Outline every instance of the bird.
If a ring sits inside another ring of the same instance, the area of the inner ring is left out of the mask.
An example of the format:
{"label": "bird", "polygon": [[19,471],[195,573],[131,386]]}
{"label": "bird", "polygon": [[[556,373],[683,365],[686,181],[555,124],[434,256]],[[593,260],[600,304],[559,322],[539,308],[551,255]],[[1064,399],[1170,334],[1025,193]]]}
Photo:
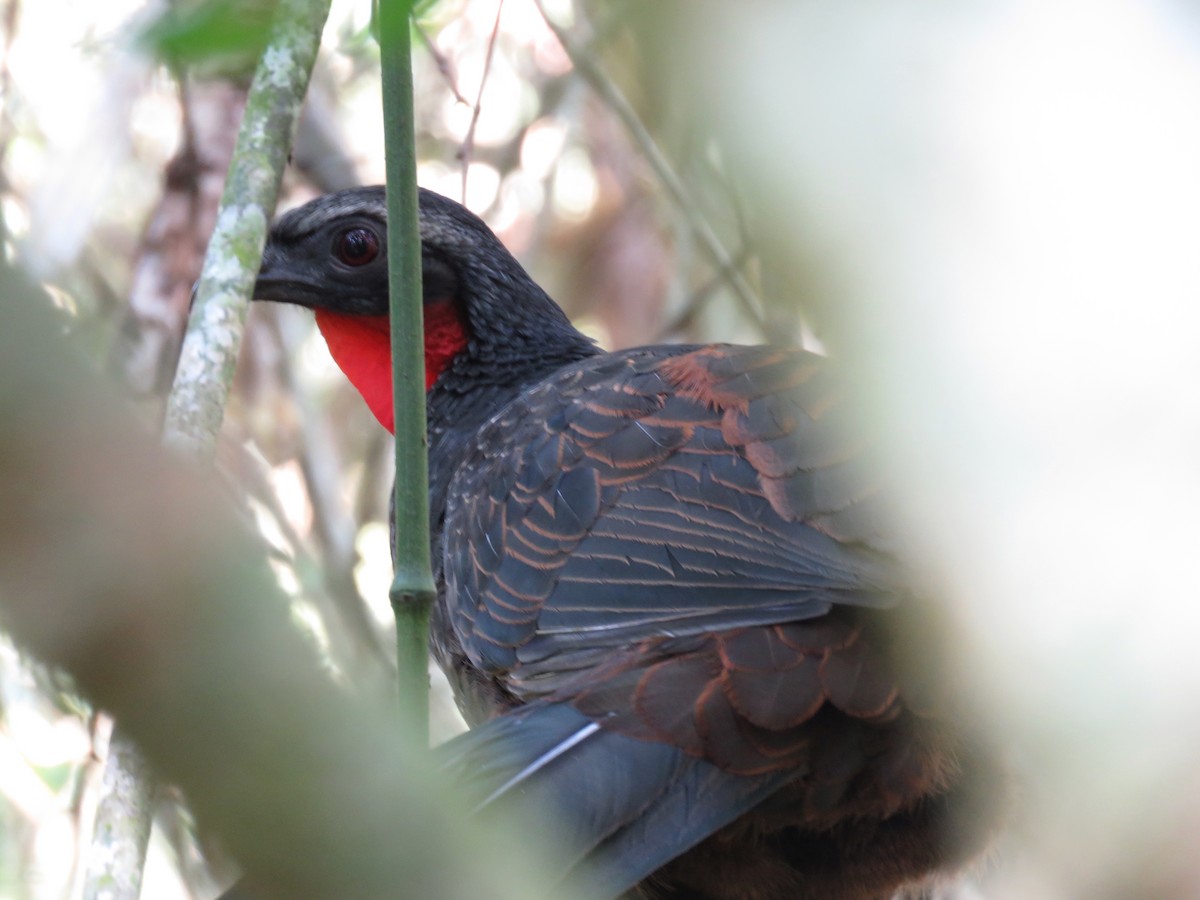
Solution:
{"label": "bird", "polygon": [[[504,815],[554,845],[552,876],[576,897],[692,900],[872,900],[924,895],[984,852],[996,830],[1006,777],[996,751],[964,715],[932,605],[917,589],[888,513],[889,492],[834,360],[794,347],[672,343],[608,352],[580,332],[481,219],[446,196],[419,190],[432,563],[437,590],[429,642],[471,730],[438,749],[442,766],[473,797],[480,815]],[[269,233],[253,298],[310,307],[334,359],[384,428],[392,429],[385,188],[373,185],[324,195],[280,216]]]}

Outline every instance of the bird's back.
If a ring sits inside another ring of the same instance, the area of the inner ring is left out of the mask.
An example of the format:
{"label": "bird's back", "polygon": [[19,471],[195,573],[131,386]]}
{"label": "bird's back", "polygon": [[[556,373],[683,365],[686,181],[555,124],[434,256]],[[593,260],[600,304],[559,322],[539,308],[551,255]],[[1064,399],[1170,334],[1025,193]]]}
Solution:
{"label": "bird's back", "polygon": [[[896,634],[914,620],[903,571],[891,555],[882,497],[826,359],[802,351],[712,345],[646,348],[582,360],[529,387],[460,445],[458,467],[448,484],[442,535],[438,651],[477,720],[531,702],[539,709],[565,705],[581,717],[553,748],[567,760],[582,749],[559,747],[594,725],[625,749],[670,748],[663,781],[638,786],[659,799],[595,814],[592,860],[608,858],[624,875],[650,875],[630,864],[640,849],[655,869],[680,824],[698,817],[693,807],[726,804],[725,815],[699,816],[718,833],[665,867],[656,880],[712,898],[876,897],[929,868],[943,851],[944,801],[961,788],[963,758],[975,758],[965,738],[950,727],[931,671],[906,668]],[[560,804],[568,793],[574,817],[585,800],[560,785],[580,775],[558,759],[537,773]],[[589,777],[604,782],[606,765],[618,781],[633,758],[593,753]],[[697,762],[686,777],[670,768]]]}

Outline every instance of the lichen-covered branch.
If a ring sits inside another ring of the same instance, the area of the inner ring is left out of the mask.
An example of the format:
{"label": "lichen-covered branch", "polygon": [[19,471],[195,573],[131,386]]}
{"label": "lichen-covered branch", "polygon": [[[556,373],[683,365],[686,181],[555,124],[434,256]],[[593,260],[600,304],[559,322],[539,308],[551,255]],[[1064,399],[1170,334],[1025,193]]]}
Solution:
{"label": "lichen-covered branch", "polygon": [[[211,240],[206,256],[166,413],[164,442],[206,462],[212,458],[242,337],[246,312],[299,111],[315,60],[330,0],[282,0],[253,80]],[[137,900],[152,818],[153,783],[138,752],[117,724],[104,777],[104,798],[98,810],[84,894],[88,900]]]}
{"label": "lichen-covered branch", "polygon": [[328,13],[329,0],[281,0],[267,46],[256,70],[214,231],[205,260],[168,407],[164,430],[165,442],[206,460],[212,456],[242,337],[247,306],[297,120]]}
{"label": "lichen-covered branch", "polygon": [[155,782],[139,750],[126,735],[115,729],[110,740],[85,876],[83,894],[84,900],[138,900],[153,817]]}

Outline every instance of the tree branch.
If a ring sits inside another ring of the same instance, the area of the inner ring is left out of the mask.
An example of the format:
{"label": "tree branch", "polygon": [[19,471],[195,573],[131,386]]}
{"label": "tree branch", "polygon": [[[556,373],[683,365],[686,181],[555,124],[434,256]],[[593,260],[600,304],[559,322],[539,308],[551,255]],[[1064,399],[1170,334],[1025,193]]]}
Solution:
{"label": "tree branch", "polygon": [[0,619],[15,639],[43,659],[70,672],[81,693],[112,713],[162,776],[183,788],[202,828],[218,834],[268,897],[373,899],[406,893],[431,900],[484,897],[506,900],[550,896],[517,838],[479,829],[385,702],[339,689],[324,671],[314,647],[290,624],[288,604],[266,567],[256,537],[239,523],[209,475],[166,454],[79,357],[68,350],[47,301],[31,298],[0,265],[0,291],[9,300],[0,344],[0,495]]}
{"label": "tree branch", "polygon": [[294,132],[329,7],[329,0],[281,0],[267,45],[256,70],[212,238],[201,275],[167,411],[163,438],[169,445],[185,449],[202,460],[212,457],[244,329],[245,315]]}
{"label": "tree branch", "polygon": [[[166,413],[163,441],[207,463],[212,459],[243,332],[245,316],[298,115],[315,59],[330,0],[282,0],[254,77],[217,216],[217,223],[205,260]],[[114,728],[104,778],[104,794],[97,815],[84,894],[86,899],[137,900],[152,821],[154,786],[138,750],[125,734],[126,723],[119,719]]]}

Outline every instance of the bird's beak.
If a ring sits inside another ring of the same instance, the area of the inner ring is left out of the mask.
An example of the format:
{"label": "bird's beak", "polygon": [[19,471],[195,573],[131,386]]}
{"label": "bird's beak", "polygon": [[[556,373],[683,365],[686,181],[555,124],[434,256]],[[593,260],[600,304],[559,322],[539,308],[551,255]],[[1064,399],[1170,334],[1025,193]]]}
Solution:
{"label": "bird's beak", "polygon": [[259,300],[271,300],[283,302],[287,302],[288,298],[281,295],[283,284],[280,274],[277,256],[268,244],[264,249],[260,268],[252,294],[252,299]]}
{"label": "bird's beak", "polygon": [[302,286],[293,281],[279,278],[261,273],[256,281],[252,295],[252,300],[278,302],[306,306],[312,305],[305,300],[305,292]]}
{"label": "bird's beak", "polygon": [[252,294],[252,299],[306,305],[305,298],[308,292],[302,282],[297,281],[294,275],[289,275],[274,249],[269,244],[264,250],[262,261]]}
{"label": "bird's beak", "polygon": [[264,254],[263,261],[252,294],[252,300],[280,302],[312,308],[317,308],[320,304],[320,297],[313,285],[291,272],[275,258],[268,247],[268,252]]}

